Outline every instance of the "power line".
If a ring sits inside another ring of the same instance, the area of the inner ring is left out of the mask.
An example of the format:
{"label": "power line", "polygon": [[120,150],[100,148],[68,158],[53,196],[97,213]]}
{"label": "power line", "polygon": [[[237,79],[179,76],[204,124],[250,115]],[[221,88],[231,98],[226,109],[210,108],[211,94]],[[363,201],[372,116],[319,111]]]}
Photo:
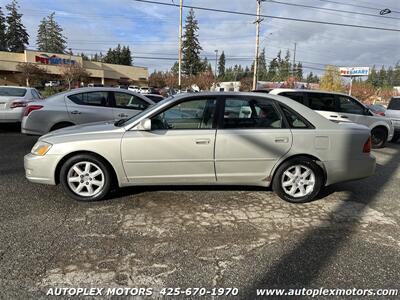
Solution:
{"label": "power line", "polygon": [[323,7],[311,6],[312,5],[299,4],[284,2],[272,0],[269,1],[272,3],[273,3],[291,6],[308,8],[321,10],[337,12],[347,13],[359,15],[375,17],[381,18],[392,19],[400,20],[400,18],[396,17],[386,16],[377,15],[368,13],[357,12],[345,10],[335,9],[327,8]]}
{"label": "power line", "polygon": [[[266,15],[260,15],[260,17],[283,20],[299,22],[318,24],[347,27],[366,29],[380,30],[385,31],[400,32],[400,29],[369,26],[350,24],[331,22],[306,19],[302,19],[287,17],[276,16]],[[199,10],[209,11],[239,15],[249,16],[256,17],[257,15],[253,13],[249,13],[236,11],[225,10],[212,8],[203,7],[187,5],[182,6],[188,8]],[[133,0],[133,1],[145,3],[162,5],[166,6],[179,7],[179,6],[175,4],[155,1],[147,0]]]}
{"label": "power line", "polygon": [[[342,2],[330,0],[319,0],[317,1],[332,3],[341,5],[345,6],[349,6],[363,8],[373,10],[380,11],[383,9],[369,6],[360,5],[344,3]],[[391,9],[392,13],[400,13],[400,11],[392,10]]]}

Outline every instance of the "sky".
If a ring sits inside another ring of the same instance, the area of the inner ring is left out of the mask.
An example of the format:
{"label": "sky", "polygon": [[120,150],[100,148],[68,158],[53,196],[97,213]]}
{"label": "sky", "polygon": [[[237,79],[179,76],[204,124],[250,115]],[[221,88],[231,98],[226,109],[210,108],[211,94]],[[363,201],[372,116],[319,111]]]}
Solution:
{"label": "sky", "polygon": [[[41,19],[54,11],[57,22],[61,25],[68,40],[68,46],[74,53],[83,52],[88,55],[101,51],[105,53],[107,49],[118,44],[129,45],[134,57],[134,65],[148,67],[149,71],[170,69],[178,53],[179,8],[126,0],[19,0],[20,11],[23,15],[23,22],[30,36],[29,49],[36,49],[36,34],[38,25]],[[280,49],[284,54],[288,49],[293,57],[294,44],[297,42],[296,61],[304,63],[304,73],[313,72],[321,75],[326,64],[341,66],[386,66],[393,65],[400,60],[400,32],[382,31],[297,22],[268,18],[264,18],[261,24],[260,44],[266,51],[267,61],[276,56]],[[270,1],[262,2],[262,14],[266,15],[380,27],[400,29],[400,1],[396,0],[323,0],[275,0],[279,2],[297,4],[376,15],[377,17],[333,11],[328,11],[287,5]],[[215,62],[215,50],[224,51],[227,58],[227,67],[236,64],[251,65],[255,50],[255,17],[196,10],[195,13],[199,23],[199,39],[203,50],[201,55],[208,58],[214,68]],[[190,5],[252,13],[256,13],[256,0],[184,0],[184,5]],[[393,12],[385,17],[379,16],[379,9],[390,8]],[[157,0],[161,2],[178,4],[180,0]],[[0,0],[0,7],[4,8],[11,0]],[[188,12],[187,8],[183,10],[184,19]],[[144,56],[158,59],[138,58]]]}

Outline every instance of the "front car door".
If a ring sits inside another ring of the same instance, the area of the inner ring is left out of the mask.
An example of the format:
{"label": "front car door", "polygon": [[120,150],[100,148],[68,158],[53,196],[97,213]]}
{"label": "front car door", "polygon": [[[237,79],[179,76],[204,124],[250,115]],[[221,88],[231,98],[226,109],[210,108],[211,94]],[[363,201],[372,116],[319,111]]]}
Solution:
{"label": "front car door", "polygon": [[133,184],[177,184],[212,183],[216,181],[214,163],[214,147],[216,131],[215,120],[216,101],[215,97],[198,96],[194,98],[186,99],[182,102],[174,104],[152,117],[152,131],[141,131],[131,130],[126,132],[122,140],[121,150],[123,163],[128,180]]}
{"label": "front car door", "polygon": [[122,92],[113,92],[113,116],[115,120],[123,119],[125,118],[129,118],[139,113],[147,108],[150,104],[150,103],[133,94]]}
{"label": "front car door", "polygon": [[290,150],[292,143],[292,137],[291,130],[285,127],[283,119],[273,100],[259,97],[241,96],[229,96],[224,100],[223,114],[220,118],[220,124],[217,132],[215,156],[215,163],[218,183],[231,184],[255,184],[264,185],[268,180],[267,178],[277,161]]}
{"label": "front car door", "polygon": [[75,124],[81,124],[102,121],[113,120],[113,112],[111,106],[109,105],[110,101],[110,92],[106,91],[94,91],[92,92],[86,92],[73,94],[65,97],[65,101],[71,121]]}

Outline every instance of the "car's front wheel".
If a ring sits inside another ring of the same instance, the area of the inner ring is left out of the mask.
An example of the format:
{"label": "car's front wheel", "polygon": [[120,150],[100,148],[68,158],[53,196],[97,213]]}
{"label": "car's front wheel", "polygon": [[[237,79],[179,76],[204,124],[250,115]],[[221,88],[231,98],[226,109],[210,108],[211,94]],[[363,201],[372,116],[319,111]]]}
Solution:
{"label": "car's front wheel", "polygon": [[273,182],[273,190],[279,197],[286,201],[294,203],[302,203],[311,201],[317,196],[321,189],[324,182],[324,175],[320,166],[317,165],[313,160],[306,157],[298,157],[285,162],[277,169]]}
{"label": "car's front wheel", "polygon": [[66,192],[70,197],[79,201],[95,201],[103,199],[109,193],[111,186],[111,174],[106,164],[99,158],[93,155],[81,154],[83,155],[77,155],[70,158],[62,165],[60,172],[60,182]]}

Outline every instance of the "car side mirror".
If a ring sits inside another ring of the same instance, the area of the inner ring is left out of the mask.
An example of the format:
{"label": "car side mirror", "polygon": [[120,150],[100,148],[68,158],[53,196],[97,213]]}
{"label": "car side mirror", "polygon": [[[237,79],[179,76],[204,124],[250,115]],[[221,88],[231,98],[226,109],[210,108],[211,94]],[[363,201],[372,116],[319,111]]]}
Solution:
{"label": "car side mirror", "polygon": [[152,126],[152,122],[151,119],[145,119],[141,121],[140,122],[136,127],[137,130],[142,131],[151,131]]}

